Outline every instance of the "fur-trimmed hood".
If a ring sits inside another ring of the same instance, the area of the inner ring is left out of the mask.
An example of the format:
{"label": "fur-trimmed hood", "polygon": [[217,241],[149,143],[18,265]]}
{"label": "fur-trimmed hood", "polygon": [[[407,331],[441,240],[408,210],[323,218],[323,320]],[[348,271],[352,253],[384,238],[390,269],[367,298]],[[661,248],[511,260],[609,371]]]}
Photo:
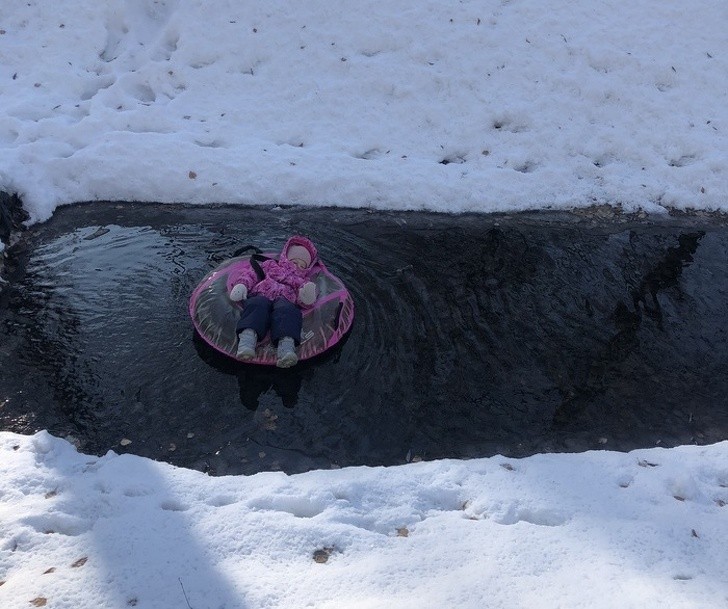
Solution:
{"label": "fur-trimmed hood", "polygon": [[298,235],[296,235],[289,238],[282,249],[280,258],[288,260],[287,253],[291,246],[296,245],[304,247],[309,253],[311,257],[311,261],[309,268],[313,267],[318,259],[317,249],[311,240],[306,237]]}

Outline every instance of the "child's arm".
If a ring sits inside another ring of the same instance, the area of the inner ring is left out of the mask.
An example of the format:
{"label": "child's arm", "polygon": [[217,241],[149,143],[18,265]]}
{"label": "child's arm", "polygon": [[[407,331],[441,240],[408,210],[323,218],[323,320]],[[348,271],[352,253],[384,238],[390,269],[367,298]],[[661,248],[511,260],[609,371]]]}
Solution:
{"label": "child's arm", "polygon": [[236,302],[243,300],[247,297],[247,293],[258,283],[258,277],[252,267],[244,267],[228,275],[227,281],[227,288],[230,299]]}

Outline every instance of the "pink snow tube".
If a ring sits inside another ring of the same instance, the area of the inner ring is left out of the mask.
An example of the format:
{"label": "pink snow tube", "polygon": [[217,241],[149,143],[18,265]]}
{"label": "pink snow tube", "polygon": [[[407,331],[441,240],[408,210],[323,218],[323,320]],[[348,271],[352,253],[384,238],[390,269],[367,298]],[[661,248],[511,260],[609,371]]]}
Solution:
{"label": "pink snow tube", "polygon": [[[194,290],[189,300],[189,311],[194,327],[202,339],[213,348],[227,356],[235,358],[237,344],[236,325],[242,310],[241,304],[229,300],[227,289],[227,277],[230,272],[244,266],[250,266],[250,254],[225,261],[207,275]],[[341,280],[331,273],[320,260],[313,264],[310,280],[316,284],[318,297],[313,306],[303,311],[303,325],[301,343],[297,350],[300,361],[312,358],[331,348],[341,340],[351,327],[354,316],[353,299]],[[276,352],[266,335],[258,344],[255,358],[245,363],[276,365]],[[262,256],[277,259],[278,253],[264,252]]]}

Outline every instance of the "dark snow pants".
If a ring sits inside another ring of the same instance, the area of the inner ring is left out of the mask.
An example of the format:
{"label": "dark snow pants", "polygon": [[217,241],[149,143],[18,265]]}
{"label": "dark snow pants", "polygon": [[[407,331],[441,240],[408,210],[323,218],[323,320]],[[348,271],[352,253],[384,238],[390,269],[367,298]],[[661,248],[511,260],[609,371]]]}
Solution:
{"label": "dark snow pants", "polygon": [[237,324],[237,334],[246,329],[254,329],[260,341],[270,329],[270,340],[276,347],[280,338],[289,337],[294,339],[296,346],[300,341],[302,326],[302,312],[299,307],[284,298],[280,298],[273,301],[263,296],[258,295],[249,298],[245,301],[241,317]]}

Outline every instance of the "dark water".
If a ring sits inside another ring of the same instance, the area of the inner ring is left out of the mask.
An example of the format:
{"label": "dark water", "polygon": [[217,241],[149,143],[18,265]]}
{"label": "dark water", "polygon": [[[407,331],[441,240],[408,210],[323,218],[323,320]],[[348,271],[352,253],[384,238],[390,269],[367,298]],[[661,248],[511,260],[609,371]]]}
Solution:
{"label": "dark water", "polygon": [[[377,465],[446,457],[522,456],[538,452],[704,444],[728,438],[728,264],[728,231],[722,218],[676,218],[653,222],[611,218],[599,220],[595,214],[462,217],[338,210],[281,210],[97,204],[60,209],[51,222],[34,229],[15,256],[11,285],[0,294],[0,428],[27,434],[42,429],[73,438],[86,453],[130,452],[221,475],[279,469],[289,472],[360,464]],[[187,313],[187,298],[199,280],[217,263],[248,243],[275,250],[292,233],[308,234],[319,246],[324,261],[349,285],[358,308],[353,330],[343,344],[319,360],[286,371],[247,367],[217,355],[195,338]]]}

